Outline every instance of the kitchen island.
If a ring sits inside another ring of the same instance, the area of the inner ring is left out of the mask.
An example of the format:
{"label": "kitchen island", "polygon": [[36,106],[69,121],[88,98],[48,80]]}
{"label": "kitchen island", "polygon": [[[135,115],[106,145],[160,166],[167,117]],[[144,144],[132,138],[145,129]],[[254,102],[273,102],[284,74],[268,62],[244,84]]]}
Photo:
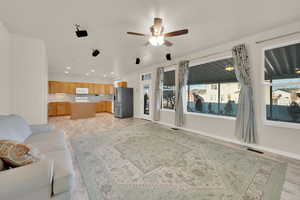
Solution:
{"label": "kitchen island", "polygon": [[72,102],[71,105],[71,119],[75,119],[88,118],[95,117],[96,115],[96,103],[92,102]]}

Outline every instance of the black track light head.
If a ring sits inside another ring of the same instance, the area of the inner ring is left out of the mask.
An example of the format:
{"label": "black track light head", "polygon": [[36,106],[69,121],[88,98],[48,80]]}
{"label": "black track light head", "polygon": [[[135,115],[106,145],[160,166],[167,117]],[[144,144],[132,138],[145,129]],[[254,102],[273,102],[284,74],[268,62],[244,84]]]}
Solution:
{"label": "black track light head", "polygon": [[136,58],[136,64],[140,64],[140,58]]}
{"label": "black track light head", "polygon": [[171,57],[171,53],[167,53],[166,56],[166,58],[169,62],[172,58]]}
{"label": "black track light head", "polygon": [[78,29],[80,28],[80,25],[78,24],[73,25],[75,26],[76,30],[75,33],[76,31],[76,36],[79,38],[83,37],[87,37],[88,35],[88,34],[87,30],[82,30]]}
{"label": "black track light head", "polygon": [[94,49],[92,53],[93,58],[94,57],[97,57],[100,53],[100,51],[96,49]]}

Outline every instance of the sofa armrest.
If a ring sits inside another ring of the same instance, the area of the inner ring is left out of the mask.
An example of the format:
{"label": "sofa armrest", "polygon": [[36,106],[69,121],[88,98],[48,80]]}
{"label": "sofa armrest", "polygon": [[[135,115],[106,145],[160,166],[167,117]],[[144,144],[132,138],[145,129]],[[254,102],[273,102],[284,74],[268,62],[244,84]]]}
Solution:
{"label": "sofa armrest", "polygon": [[35,125],[30,125],[30,128],[33,134],[35,134],[49,132],[53,131],[55,128],[55,126],[54,125],[46,124],[37,124]]}
{"label": "sofa armrest", "polygon": [[22,199],[26,196],[29,196],[35,193],[40,193],[41,189],[43,192],[43,196],[47,199],[51,197],[52,189],[51,185],[53,176],[53,161],[47,160],[43,160],[36,163],[16,168],[3,171],[0,172],[0,199],[6,200],[15,199]]}

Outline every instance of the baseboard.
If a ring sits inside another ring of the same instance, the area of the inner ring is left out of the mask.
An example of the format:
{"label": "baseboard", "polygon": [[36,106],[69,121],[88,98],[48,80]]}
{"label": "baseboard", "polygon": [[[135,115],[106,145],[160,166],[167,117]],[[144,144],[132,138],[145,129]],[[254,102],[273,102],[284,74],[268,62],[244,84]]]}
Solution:
{"label": "baseboard", "polygon": [[240,142],[240,141],[224,137],[213,135],[203,132],[195,130],[182,127],[176,127],[175,125],[166,123],[164,122],[157,121],[153,121],[153,122],[170,127],[178,128],[182,130],[198,134],[204,136],[216,139],[227,142],[239,145],[246,147],[250,147],[251,148],[256,149],[263,152],[267,152],[279,155],[290,158],[298,160],[300,160],[300,155],[292,153],[279,150],[262,146],[254,144],[248,144]]}

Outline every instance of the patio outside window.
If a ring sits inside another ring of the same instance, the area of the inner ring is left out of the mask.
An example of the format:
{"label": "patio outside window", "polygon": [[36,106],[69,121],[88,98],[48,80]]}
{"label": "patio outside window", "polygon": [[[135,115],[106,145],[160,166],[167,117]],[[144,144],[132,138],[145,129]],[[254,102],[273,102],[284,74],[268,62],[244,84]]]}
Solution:
{"label": "patio outside window", "polygon": [[167,109],[174,110],[175,104],[175,98],[176,100],[175,93],[175,70],[170,70],[172,71],[166,71],[164,72],[163,89],[162,107],[163,109]]}
{"label": "patio outside window", "polygon": [[237,106],[239,95],[240,87],[235,75],[233,67],[233,58],[227,58],[190,67],[187,89],[187,112],[208,114],[217,115],[230,116],[235,117],[237,113]]}
{"label": "patio outside window", "polygon": [[287,122],[300,123],[300,43],[299,43],[281,47],[269,49],[264,52],[265,56],[265,81],[266,85],[265,89],[266,109],[266,116],[267,120]]}

